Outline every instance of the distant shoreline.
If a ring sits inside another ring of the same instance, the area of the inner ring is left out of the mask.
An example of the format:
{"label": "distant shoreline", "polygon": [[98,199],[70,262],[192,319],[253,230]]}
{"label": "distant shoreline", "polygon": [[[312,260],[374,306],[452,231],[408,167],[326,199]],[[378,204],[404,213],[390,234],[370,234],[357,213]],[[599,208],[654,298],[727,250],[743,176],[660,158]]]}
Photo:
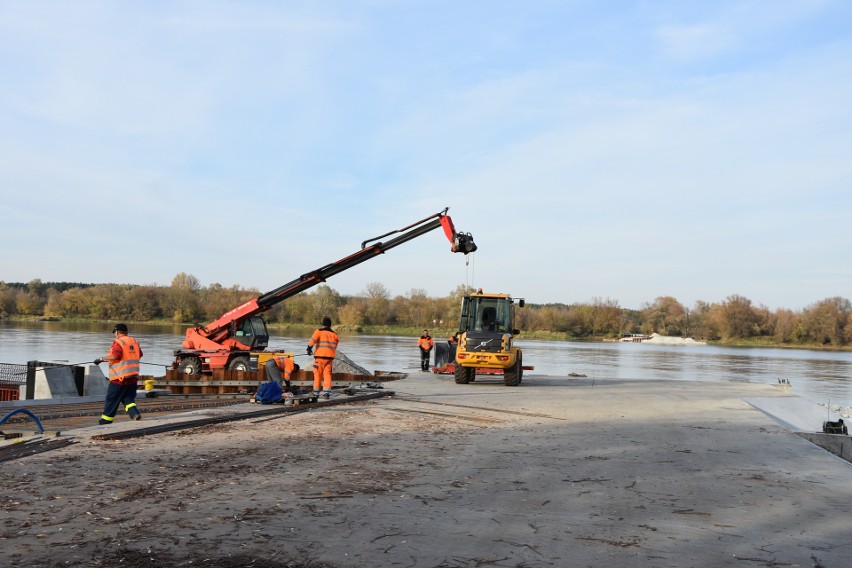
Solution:
{"label": "distant shoreline", "polygon": [[[719,340],[693,339],[694,343],[684,343],[674,342],[669,344],[702,345],[737,348],[772,348],[830,352],[852,352],[852,345],[842,347],[813,344],[788,344],[772,341],[765,337],[748,340],[727,341]],[[343,334],[375,336],[418,336],[423,332],[423,327],[387,326],[362,325],[358,326],[335,325],[334,329]],[[515,338],[520,340],[555,341],[566,341],[580,343],[619,342],[618,338],[599,336],[577,338],[562,332],[541,331],[531,332],[522,332]],[[111,325],[117,320],[70,319],[50,317],[13,316],[4,318],[0,321],[29,323]],[[308,333],[317,327],[317,325],[298,323],[267,323],[267,328],[278,333],[287,332]],[[177,323],[163,320],[149,321],[124,320],[130,326],[136,325],[174,328],[182,330],[197,325],[192,323]],[[451,328],[441,327],[427,327],[433,337],[438,339],[450,337],[455,332]],[[652,345],[665,344],[661,342],[651,342]]]}

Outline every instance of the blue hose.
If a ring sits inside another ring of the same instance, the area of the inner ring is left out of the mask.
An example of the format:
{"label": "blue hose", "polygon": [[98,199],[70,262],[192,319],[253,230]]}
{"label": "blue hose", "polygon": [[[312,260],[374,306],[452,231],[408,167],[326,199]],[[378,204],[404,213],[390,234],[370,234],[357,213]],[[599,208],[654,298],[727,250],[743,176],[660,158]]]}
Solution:
{"label": "blue hose", "polygon": [[0,426],[9,418],[17,413],[23,413],[29,416],[34,421],[38,428],[38,433],[43,434],[44,430],[40,422],[36,416],[26,408],[20,408],[7,413],[0,421]]}

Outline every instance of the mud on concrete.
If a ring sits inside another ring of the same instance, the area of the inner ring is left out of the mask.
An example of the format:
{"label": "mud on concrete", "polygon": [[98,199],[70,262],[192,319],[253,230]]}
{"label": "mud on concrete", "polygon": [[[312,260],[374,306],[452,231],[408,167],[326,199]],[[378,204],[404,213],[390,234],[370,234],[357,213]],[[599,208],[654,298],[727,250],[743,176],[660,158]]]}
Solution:
{"label": "mud on concrete", "polygon": [[503,387],[501,378],[480,378],[468,385],[456,385],[451,378],[418,372],[394,384],[395,397],[258,420],[247,420],[118,441],[92,440],[91,429],[77,431],[79,444],[2,464],[6,486],[0,501],[0,560],[6,566],[268,566],[359,567],[363,566],[450,567],[499,566],[846,566],[849,552],[848,503],[852,502],[851,465],[780,427],[744,401],[750,397],[790,396],[767,385],[680,382],[631,382],[528,375],[520,388]]}

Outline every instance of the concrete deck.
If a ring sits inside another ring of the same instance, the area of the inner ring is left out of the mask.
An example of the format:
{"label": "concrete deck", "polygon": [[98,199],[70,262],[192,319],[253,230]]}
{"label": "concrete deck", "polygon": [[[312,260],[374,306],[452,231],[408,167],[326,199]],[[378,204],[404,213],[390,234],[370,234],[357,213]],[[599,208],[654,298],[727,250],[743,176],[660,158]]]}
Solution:
{"label": "concrete deck", "polygon": [[[802,399],[772,385],[734,383],[601,381],[528,375],[520,388],[502,387],[500,378],[479,378],[470,385],[455,385],[451,377],[437,379],[424,373],[396,385],[398,398],[431,403],[428,407],[507,419],[500,427],[481,429],[456,447],[448,447],[439,467],[421,468],[405,492],[377,501],[347,503],[346,511],[336,509],[327,526],[345,517],[353,521],[339,541],[329,538],[327,562],[341,561],[340,551],[352,548],[351,542],[363,542],[364,561],[403,566],[562,566],[653,567],[786,566],[835,567],[852,566],[852,465],[797,435],[749,404],[747,399],[774,400],[796,406]],[[477,410],[484,408],[499,410],[505,414]]]}
{"label": "concrete deck", "polygon": [[[796,408],[812,408],[788,390],[762,384],[673,381],[624,381],[528,375],[517,389],[503,386],[501,377],[479,377],[470,385],[456,385],[451,377],[415,372],[407,379],[387,386],[396,396],[373,402],[373,408],[392,413],[418,413],[456,425],[450,433],[382,434],[377,441],[357,446],[342,440],[307,462],[309,469],[323,471],[325,457],[357,476],[365,464],[357,458],[390,460],[385,467],[406,468],[403,485],[392,491],[312,501],[314,516],[282,511],[277,517],[255,522],[251,529],[283,544],[297,526],[301,545],[309,545],[313,563],[337,567],[386,566],[425,567],[687,567],[847,567],[852,549],[852,465],[784,427],[797,424]],[[256,410],[255,404],[195,412],[198,416]],[[240,541],[219,536],[214,548],[238,547]],[[287,472],[299,478],[301,465],[292,463]],[[122,424],[121,428],[144,426],[144,422]],[[306,544],[306,534],[317,540]]]}

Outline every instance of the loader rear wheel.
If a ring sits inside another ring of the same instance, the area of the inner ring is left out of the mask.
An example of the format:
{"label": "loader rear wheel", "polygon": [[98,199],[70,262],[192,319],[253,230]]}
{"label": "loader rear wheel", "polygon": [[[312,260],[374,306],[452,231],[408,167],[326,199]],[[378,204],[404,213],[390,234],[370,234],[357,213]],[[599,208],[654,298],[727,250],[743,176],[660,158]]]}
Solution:
{"label": "loader rear wheel", "polygon": [[520,352],[518,352],[515,363],[512,367],[508,368],[504,371],[504,386],[517,386],[521,383],[523,371],[522,364],[522,356]]}
{"label": "loader rear wheel", "polygon": [[250,365],[249,358],[244,356],[239,356],[232,359],[228,364],[227,368],[230,370],[248,372],[250,369]]}
{"label": "loader rear wheel", "polygon": [[178,363],[177,370],[180,373],[191,375],[200,374],[202,369],[201,359],[195,357],[185,357]]}
{"label": "loader rear wheel", "polygon": [[455,370],[455,380],[456,384],[467,384],[473,380],[474,380],[475,376],[476,369],[473,367],[465,367],[456,363]]}

